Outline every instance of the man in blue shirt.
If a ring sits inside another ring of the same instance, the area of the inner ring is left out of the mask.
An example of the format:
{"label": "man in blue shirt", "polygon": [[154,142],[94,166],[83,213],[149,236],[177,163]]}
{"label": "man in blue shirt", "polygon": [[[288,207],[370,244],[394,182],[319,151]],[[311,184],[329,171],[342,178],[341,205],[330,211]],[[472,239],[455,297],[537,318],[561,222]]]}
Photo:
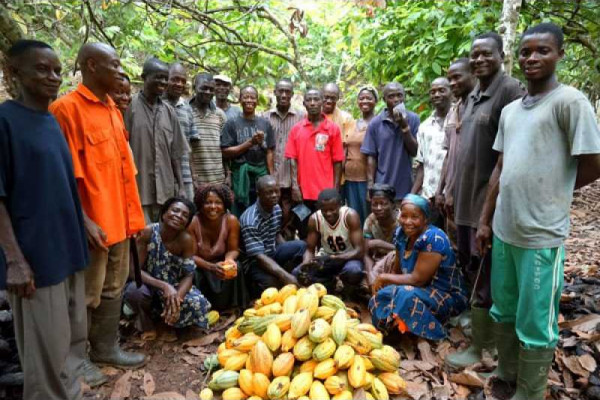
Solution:
{"label": "man in blue shirt", "polygon": [[77,370],[85,356],[87,328],[83,270],[88,262],[87,242],[71,157],[66,141],[56,120],[48,111],[48,104],[57,96],[61,81],[61,63],[51,47],[45,43],[31,40],[19,40],[7,52],[10,74],[17,80],[20,91],[18,99],[4,102],[0,107],[0,288],[8,291],[14,318],[15,336],[24,375],[24,400],[81,399]]}
{"label": "man in blue shirt", "polygon": [[401,84],[394,82],[385,85],[383,92],[383,97],[387,107],[369,123],[360,152],[368,156],[368,171],[367,176],[368,186],[370,190],[374,183],[388,184],[394,187],[396,191],[396,201],[400,201],[412,189],[412,179],[411,158],[416,156],[418,147],[416,137],[420,123],[419,117],[413,112],[407,110],[405,118],[402,113],[394,112],[395,107],[404,102],[405,92]]}

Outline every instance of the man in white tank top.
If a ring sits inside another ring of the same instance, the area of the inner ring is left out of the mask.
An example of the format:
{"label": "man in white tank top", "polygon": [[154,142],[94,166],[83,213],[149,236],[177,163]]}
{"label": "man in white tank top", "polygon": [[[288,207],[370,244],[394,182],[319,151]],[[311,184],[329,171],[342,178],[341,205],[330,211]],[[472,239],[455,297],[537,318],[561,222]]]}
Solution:
{"label": "man in white tank top", "polygon": [[293,272],[301,283],[308,284],[317,282],[325,284],[330,289],[335,289],[336,276],[340,278],[346,289],[359,287],[364,274],[363,260],[364,254],[364,243],[362,230],[358,213],[354,210],[342,205],[341,198],[337,190],[332,188],[321,191],[318,197],[318,211],[311,215],[308,225],[308,235],[306,239],[307,246],[302,263]]}

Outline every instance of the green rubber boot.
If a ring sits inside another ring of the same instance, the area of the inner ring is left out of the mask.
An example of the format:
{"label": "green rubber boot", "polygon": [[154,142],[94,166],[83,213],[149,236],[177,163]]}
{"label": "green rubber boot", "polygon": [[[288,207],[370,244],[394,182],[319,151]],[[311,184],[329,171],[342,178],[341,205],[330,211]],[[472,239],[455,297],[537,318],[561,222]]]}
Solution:
{"label": "green rubber boot", "polygon": [[493,331],[493,321],[489,315],[489,310],[484,308],[472,307],[471,311],[472,317],[472,338],[471,345],[466,349],[462,351],[449,354],[445,359],[445,365],[451,369],[462,369],[472,365],[478,362],[482,359],[482,349],[494,350],[495,346]]}
{"label": "green rubber boot", "polygon": [[516,332],[515,323],[494,323],[494,334],[498,356],[498,365],[493,374],[503,381],[510,383],[515,383],[517,379],[519,351],[519,341]]}
{"label": "green rubber boot", "polygon": [[91,362],[98,365],[107,365],[122,368],[134,369],[142,367],[147,361],[145,355],[138,353],[125,351],[120,348],[119,343],[119,333],[118,331],[121,309],[122,298],[112,299],[105,299],[103,298],[99,306],[92,311],[91,320],[91,326],[89,330],[88,338],[90,343],[90,350],[89,354]]}
{"label": "green rubber boot", "polygon": [[521,346],[519,353],[518,367],[517,390],[511,400],[544,400],[547,386],[548,373],[551,366],[554,355],[554,348],[540,349],[526,349]]}

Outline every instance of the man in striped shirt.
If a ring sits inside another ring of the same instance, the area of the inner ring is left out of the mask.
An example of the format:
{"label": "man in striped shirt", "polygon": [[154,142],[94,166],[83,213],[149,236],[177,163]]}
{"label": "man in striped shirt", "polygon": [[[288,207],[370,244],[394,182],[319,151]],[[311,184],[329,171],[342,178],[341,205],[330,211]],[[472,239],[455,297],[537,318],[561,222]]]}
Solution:
{"label": "man in striped shirt", "polygon": [[[169,77],[166,95],[166,100],[172,105],[176,112],[182,131],[189,143],[190,138],[196,135],[194,127],[192,109],[186,100],[181,97],[185,90],[187,83],[187,72],[184,66],[180,62],[175,62],[169,66]],[[191,170],[190,169],[189,155],[187,153],[181,160],[182,178],[185,190],[185,194],[188,199],[193,201],[194,195],[194,190]]]}
{"label": "man in striped shirt", "polygon": [[242,265],[254,296],[259,296],[262,291],[269,287],[281,287],[287,284],[299,284],[291,272],[301,261],[307,245],[299,240],[285,242],[280,234],[282,218],[281,208],[278,204],[280,195],[280,191],[276,179],[270,174],[257,179],[257,188],[258,200],[243,213],[240,220],[242,239]]}
{"label": "man in striped shirt", "polygon": [[212,75],[207,73],[201,73],[194,78],[194,86],[195,96],[190,102],[192,110],[194,135],[190,139],[191,151],[191,168],[193,172],[194,185],[209,183],[225,183],[225,172],[220,144],[221,131],[226,120],[224,112],[215,106],[211,101],[215,93],[215,82]]}
{"label": "man in striped shirt", "polygon": [[276,146],[274,156],[274,162],[276,178],[281,192],[280,201],[279,203],[282,209],[283,225],[284,236],[288,236],[293,237],[295,229],[290,226],[292,221],[291,209],[293,204],[291,193],[290,160],[284,157],[285,148],[291,128],[297,123],[304,118],[306,112],[291,107],[291,101],[294,95],[293,84],[290,80],[285,78],[280,80],[276,83],[274,93],[276,100],[276,107],[262,114],[272,125],[275,135]]}

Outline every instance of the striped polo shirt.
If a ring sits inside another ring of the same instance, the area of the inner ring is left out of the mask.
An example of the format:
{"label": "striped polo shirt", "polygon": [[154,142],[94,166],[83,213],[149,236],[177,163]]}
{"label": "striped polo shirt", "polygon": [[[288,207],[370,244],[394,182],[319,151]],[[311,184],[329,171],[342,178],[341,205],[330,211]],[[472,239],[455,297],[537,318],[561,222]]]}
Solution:
{"label": "striped polo shirt", "polygon": [[268,213],[260,207],[258,201],[251,206],[241,215],[240,220],[242,239],[242,251],[244,255],[242,263],[245,270],[250,262],[250,258],[259,254],[264,254],[270,257],[274,256],[276,249],[276,237],[280,230],[282,222],[282,214],[280,206],[276,204],[271,213]]}
{"label": "striped polo shirt", "polygon": [[194,175],[194,181],[200,184],[211,183],[224,183],[225,177],[222,155],[220,144],[221,131],[227,118],[223,111],[217,108],[209,107],[204,115],[192,104],[193,125],[196,135],[190,139],[191,151],[191,159]]}

